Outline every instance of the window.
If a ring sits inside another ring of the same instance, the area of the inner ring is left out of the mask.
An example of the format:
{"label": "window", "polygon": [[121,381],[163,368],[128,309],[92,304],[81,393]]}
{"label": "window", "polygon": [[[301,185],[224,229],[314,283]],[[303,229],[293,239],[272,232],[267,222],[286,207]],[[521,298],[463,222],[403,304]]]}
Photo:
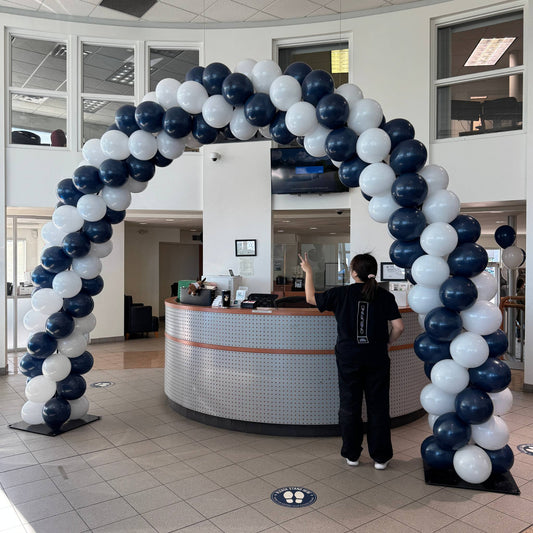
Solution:
{"label": "window", "polygon": [[181,82],[185,81],[185,74],[192,68],[199,65],[199,50],[193,50],[171,49],[155,48],[150,48],[149,52],[150,68],[150,91],[154,91],[159,81],[166,78],[171,78]]}
{"label": "window", "polygon": [[523,120],[523,11],[508,13],[437,27],[436,110],[437,114],[436,127],[436,138],[441,139],[522,129]]}

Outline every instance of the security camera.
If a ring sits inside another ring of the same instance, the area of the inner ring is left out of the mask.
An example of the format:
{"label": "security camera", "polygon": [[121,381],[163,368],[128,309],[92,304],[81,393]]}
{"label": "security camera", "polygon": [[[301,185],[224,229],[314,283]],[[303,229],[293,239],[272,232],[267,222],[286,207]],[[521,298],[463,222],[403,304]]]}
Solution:
{"label": "security camera", "polygon": [[340,215],[344,214],[343,213],[343,210],[337,210],[337,214]]}
{"label": "security camera", "polygon": [[217,152],[211,152],[209,155],[210,159],[214,162],[220,159],[221,158],[221,154]]}

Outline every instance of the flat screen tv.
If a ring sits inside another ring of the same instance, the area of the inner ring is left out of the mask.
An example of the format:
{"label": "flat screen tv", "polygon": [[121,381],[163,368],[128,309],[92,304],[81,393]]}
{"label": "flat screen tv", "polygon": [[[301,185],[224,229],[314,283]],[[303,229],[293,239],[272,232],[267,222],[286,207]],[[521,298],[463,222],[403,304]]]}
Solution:
{"label": "flat screen tv", "polygon": [[302,148],[279,148],[271,149],[271,171],[272,194],[306,194],[313,193],[317,194],[349,191],[348,188],[341,183],[338,177],[338,169],[327,156],[320,158],[311,156]]}

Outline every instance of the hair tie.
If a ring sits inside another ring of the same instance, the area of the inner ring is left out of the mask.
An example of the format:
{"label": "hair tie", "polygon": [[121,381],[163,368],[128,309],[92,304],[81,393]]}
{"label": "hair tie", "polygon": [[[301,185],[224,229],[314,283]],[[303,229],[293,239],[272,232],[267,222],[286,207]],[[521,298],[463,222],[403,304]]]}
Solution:
{"label": "hair tie", "polygon": [[368,279],[374,278],[377,276],[374,274],[370,274],[366,277],[368,277]]}

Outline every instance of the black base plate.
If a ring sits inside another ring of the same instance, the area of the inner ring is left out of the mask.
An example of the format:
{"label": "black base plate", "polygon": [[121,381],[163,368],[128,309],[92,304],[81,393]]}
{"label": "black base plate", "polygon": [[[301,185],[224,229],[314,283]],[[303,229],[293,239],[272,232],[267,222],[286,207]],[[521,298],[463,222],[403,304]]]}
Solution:
{"label": "black base plate", "polygon": [[519,495],[520,491],[515,481],[510,472],[506,472],[502,474],[492,474],[485,482],[478,484],[469,483],[463,480],[457,475],[453,469],[441,470],[433,469],[429,467],[424,463],[425,484],[457,488],[467,489],[508,494]]}
{"label": "black base plate", "polygon": [[44,424],[30,425],[23,421],[11,424],[8,424],[10,428],[33,433],[49,436],[56,436],[62,434],[100,419],[100,416],[86,414],[83,418],[68,421],[64,424],[59,429],[55,430]]}

